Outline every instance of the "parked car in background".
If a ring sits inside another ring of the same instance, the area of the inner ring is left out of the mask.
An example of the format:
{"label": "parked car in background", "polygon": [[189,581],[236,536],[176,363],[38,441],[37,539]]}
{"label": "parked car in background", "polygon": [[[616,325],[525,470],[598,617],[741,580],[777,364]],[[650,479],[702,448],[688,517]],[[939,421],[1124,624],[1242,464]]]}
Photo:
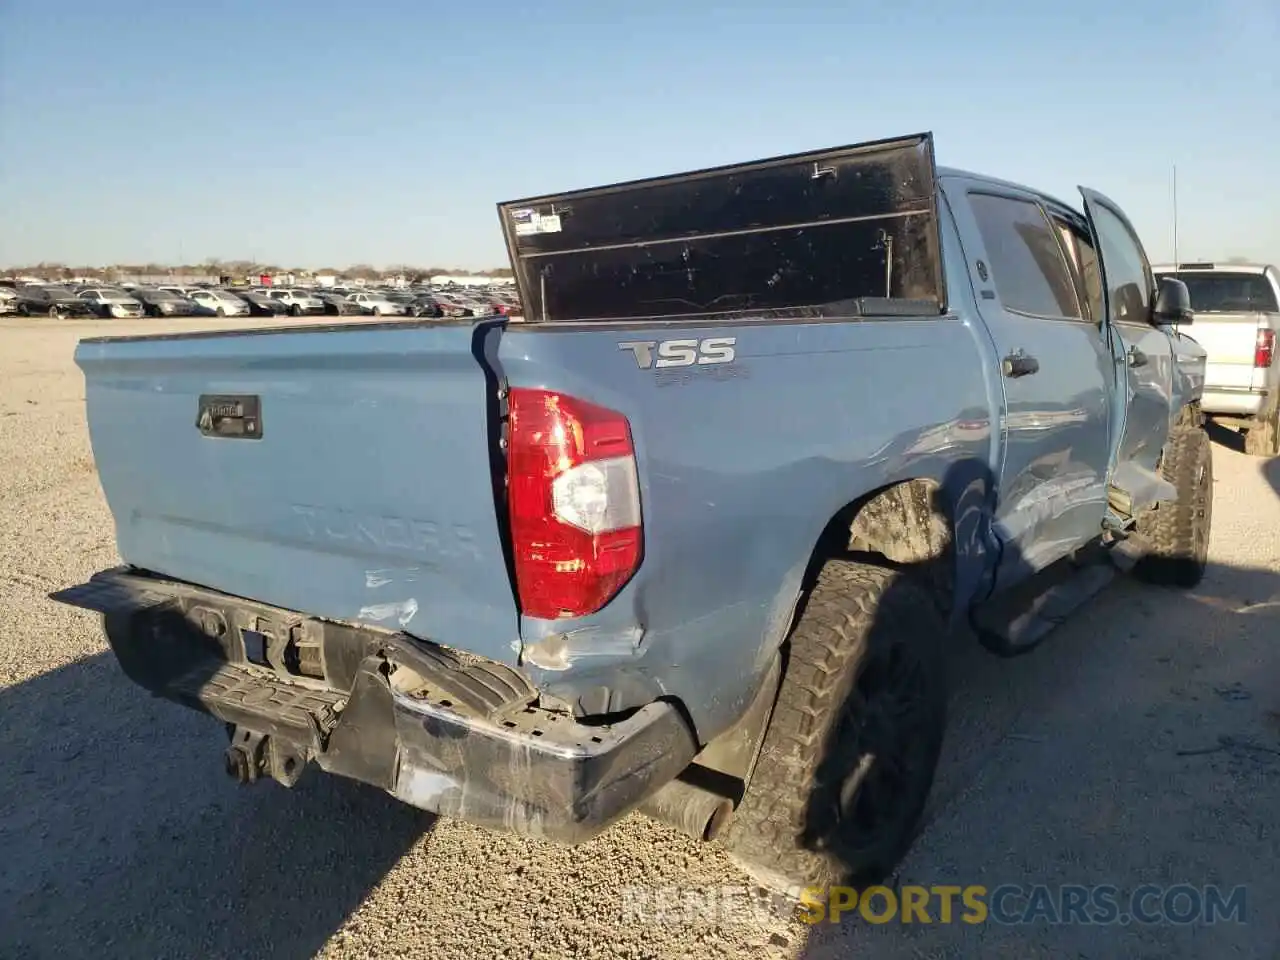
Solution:
{"label": "parked car in background", "polygon": [[[243,316],[251,313],[249,304],[241,297],[224,290],[210,290],[190,288],[190,293],[188,298],[208,315],[227,316]],[[161,290],[174,293],[184,288],[162,287]]]}
{"label": "parked car in background", "polygon": [[15,288],[6,286],[0,286],[0,315],[17,313],[17,305],[18,295]]}
{"label": "parked car in background", "polygon": [[316,296],[324,306],[324,314],[342,316],[362,315],[363,311],[360,306],[342,295],[330,292],[316,292]]}
{"label": "parked car in background", "polygon": [[273,299],[285,304],[290,315],[297,316],[308,314],[322,314],[326,312],[324,302],[313,293],[295,288],[284,288],[282,289],[273,289],[266,295]]}
{"label": "parked car in background", "polygon": [[444,316],[449,318],[470,317],[474,315],[473,309],[455,294],[441,292],[434,295],[434,299],[439,306]]}
{"label": "parked car in background", "polygon": [[122,290],[108,287],[94,287],[81,290],[78,296],[89,304],[97,315],[106,318],[129,319],[145,316],[143,303],[130,294]]}
{"label": "parked car in background", "polygon": [[56,284],[33,284],[20,287],[16,290],[16,311],[19,315],[28,316],[46,315],[52,318],[79,317],[88,317],[96,315],[92,306],[86,301],[81,299],[69,288]]}
{"label": "parked car in background", "polygon": [[192,293],[203,288],[197,285],[187,285],[159,284],[156,289],[165,290],[185,298],[189,298]]}
{"label": "parked car in background", "polygon": [[1280,272],[1273,264],[1197,262],[1154,266],[1156,277],[1172,277],[1182,281],[1188,289],[1196,317],[1192,336],[1207,352],[1206,382],[1202,404],[1206,414],[1244,428],[1246,451],[1252,455],[1270,457],[1280,455],[1280,364],[1277,360],[1277,336],[1280,331]]}
{"label": "parked car in background", "polygon": [[407,315],[418,318],[444,318],[446,314],[442,305],[436,297],[428,295],[422,295],[415,297],[407,306]]}
{"label": "parked car in background", "polygon": [[248,290],[237,294],[247,305],[249,315],[259,317],[278,317],[290,315],[290,309],[289,305],[265,293]]}
{"label": "parked car in background", "polygon": [[139,287],[132,292],[133,297],[141,302],[146,315],[154,317],[189,316],[201,312],[195,302],[165,289]]}
{"label": "parked car in background", "polygon": [[397,316],[404,315],[406,311],[404,307],[380,293],[368,292],[360,292],[349,296],[349,300],[358,305],[363,313],[378,316]]}

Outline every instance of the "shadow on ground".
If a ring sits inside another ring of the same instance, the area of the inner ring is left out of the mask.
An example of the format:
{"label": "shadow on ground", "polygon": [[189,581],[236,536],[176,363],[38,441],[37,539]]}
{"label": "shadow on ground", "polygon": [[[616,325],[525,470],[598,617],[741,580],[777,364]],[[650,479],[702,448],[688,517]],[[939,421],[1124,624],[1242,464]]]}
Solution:
{"label": "shadow on ground", "polygon": [[1206,431],[1213,442],[1226,448],[1239,453],[1245,453],[1245,439],[1244,434],[1241,430],[1231,429],[1212,419],[1207,419],[1205,426]]}
{"label": "shadow on ground", "polygon": [[290,792],[273,783],[238,788],[221,769],[226,738],[220,723],[148,696],[124,678],[112,655],[104,653],[66,666],[0,692],[0,912],[0,955],[7,957],[159,957],[178,943],[192,957],[312,958],[399,859],[430,829],[430,818],[377,791],[310,772]]}

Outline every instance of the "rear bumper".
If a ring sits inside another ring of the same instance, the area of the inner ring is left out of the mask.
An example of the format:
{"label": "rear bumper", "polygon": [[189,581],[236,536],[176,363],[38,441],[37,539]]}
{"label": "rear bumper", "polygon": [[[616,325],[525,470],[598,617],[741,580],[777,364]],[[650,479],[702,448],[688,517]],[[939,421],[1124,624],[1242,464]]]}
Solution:
{"label": "rear bumper", "polygon": [[[103,613],[108,641],[127,676],[154,694],[235,724],[235,750],[243,743],[257,771],[291,785],[311,760],[326,771],[378,786],[415,807],[494,829],[570,843],[588,840],[674,779],[695,755],[695,740],[679,710],[664,701],[651,703],[618,722],[594,725],[537,706],[537,694],[522,674],[504,665],[462,657],[405,635],[321,621],[188,585],[119,568],[96,574],[89,582],[52,595],[54,600]],[[289,674],[295,666],[313,676]]]}
{"label": "rear bumper", "polygon": [[1200,406],[1205,413],[1238,416],[1253,416],[1266,409],[1268,393],[1265,389],[1235,388],[1205,388]]}

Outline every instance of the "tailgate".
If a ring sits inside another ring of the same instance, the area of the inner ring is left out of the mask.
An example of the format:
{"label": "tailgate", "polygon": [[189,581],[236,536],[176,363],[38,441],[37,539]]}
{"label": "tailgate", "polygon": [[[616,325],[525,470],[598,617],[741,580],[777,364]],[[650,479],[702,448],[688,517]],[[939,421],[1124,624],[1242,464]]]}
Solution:
{"label": "tailgate", "polygon": [[1194,322],[1187,332],[1207,351],[1205,390],[1224,389],[1248,390],[1264,388],[1266,371],[1254,367],[1258,330],[1265,325],[1266,315],[1258,313],[1205,313],[1196,313]]}
{"label": "tailgate", "polygon": [[110,339],[81,342],[75,357],[85,376],[88,424],[101,484],[116,523],[119,552],[128,564],[235,595],[314,615],[396,629],[501,661],[513,662],[518,650],[518,619],[498,522],[492,471],[489,403],[497,401],[480,360],[482,337],[498,334],[496,325],[379,325]]}

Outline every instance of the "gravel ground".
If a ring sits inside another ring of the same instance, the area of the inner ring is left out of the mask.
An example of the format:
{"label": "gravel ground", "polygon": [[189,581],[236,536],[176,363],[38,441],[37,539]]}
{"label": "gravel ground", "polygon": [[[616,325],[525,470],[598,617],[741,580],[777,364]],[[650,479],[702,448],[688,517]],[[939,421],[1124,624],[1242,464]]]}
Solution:
{"label": "gravel ground", "polygon": [[1215,432],[1216,498],[1211,573],[1188,595],[1120,581],[1030,657],[1000,662],[961,642],[955,651],[953,720],[927,829],[900,872],[901,883],[1174,885],[1247,885],[1247,924],[1175,925],[819,925],[724,910],[719,916],[658,917],[637,908],[636,886],[744,890],[750,882],[723,854],[635,816],[578,849],[498,836],[416,812],[371,789],[314,775],[288,793],[273,784],[238,789],[221,773],[219,724],[143,695],[123,678],[105,649],[95,617],[52,603],[45,595],[116,562],[112,524],[97,483],[83,420],[82,381],[70,358],[79,336],[159,329],[158,320],[142,324],[0,320],[0,956],[9,957],[491,957],[960,957],[1274,957],[1280,955],[1277,813],[1280,802],[1280,462],[1251,460],[1235,450],[1234,435]]}

